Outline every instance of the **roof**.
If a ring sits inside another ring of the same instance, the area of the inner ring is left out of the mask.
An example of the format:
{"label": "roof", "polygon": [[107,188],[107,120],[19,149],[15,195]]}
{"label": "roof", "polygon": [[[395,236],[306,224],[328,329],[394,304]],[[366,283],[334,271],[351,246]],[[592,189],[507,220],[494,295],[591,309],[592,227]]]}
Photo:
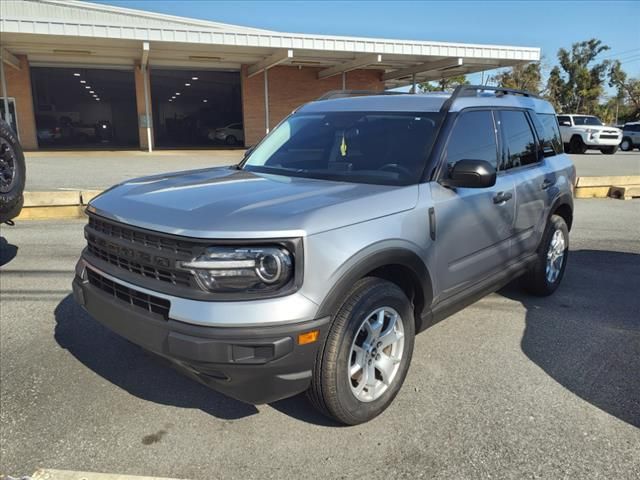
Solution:
{"label": "roof", "polygon": [[0,5],[0,29],[4,46],[11,54],[28,54],[31,62],[77,65],[89,62],[109,66],[131,66],[140,59],[142,42],[149,43],[149,62],[156,65],[196,68],[238,69],[241,65],[270,66],[277,64],[319,68],[326,77],[359,68],[384,70],[383,78],[389,87],[409,83],[413,74],[422,81],[540,60],[540,48],[508,46],[324,35],[281,32],[154,13],[138,10],[71,0],[1,0]]}
{"label": "roof", "polygon": [[[438,92],[421,94],[373,95],[331,99],[311,102],[301,107],[298,111],[303,113],[326,112],[353,112],[357,111],[364,112],[372,111],[377,112],[437,112],[451,95],[450,93]],[[506,107],[531,109],[539,113],[555,114],[553,107],[548,101],[534,97],[527,97],[519,95],[507,95],[497,96],[493,94],[480,93],[476,95],[466,95],[456,98],[449,111],[456,112],[472,107]]]}

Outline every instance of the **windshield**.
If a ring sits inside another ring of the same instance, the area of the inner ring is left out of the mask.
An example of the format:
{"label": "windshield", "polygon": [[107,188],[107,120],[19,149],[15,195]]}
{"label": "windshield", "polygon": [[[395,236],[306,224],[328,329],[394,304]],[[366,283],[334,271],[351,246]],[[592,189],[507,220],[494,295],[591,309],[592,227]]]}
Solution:
{"label": "windshield", "polygon": [[257,172],[351,182],[391,185],[407,185],[419,182],[437,131],[437,127],[442,115],[438,113],[378,112],[328,112],[324,113],[295,114],[287,118],[266,138],[253,151],[243,165],[244,169]]}
{"label": "windshield", "polygon": [[593,116],[574,116],[573,119],[576,126],[582,125],[586,125],[599,126],[603,125],[602,123],[597,117]]}

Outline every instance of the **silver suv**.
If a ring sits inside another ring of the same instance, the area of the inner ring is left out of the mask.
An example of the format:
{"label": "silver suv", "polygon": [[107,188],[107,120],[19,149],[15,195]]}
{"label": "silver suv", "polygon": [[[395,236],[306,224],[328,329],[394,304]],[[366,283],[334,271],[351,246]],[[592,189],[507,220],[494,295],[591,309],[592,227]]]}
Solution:
{"label": "silver suv", "polygon": [[622,140],[620,144],[620,149],[624,151],[630,151],[634,148],[640,148],[640,122],[631,122],[625,124],[623,128],[623,136]]}
{"label": "silver suv", "polygon": [[563,150],[556,116],[550,103],[521,91],[465,86],[448,95],[333,93],[299,108],[250,151],[239,165],[139,178],[118,185],[93,200],[88,208],[87,246],[78,262],[73,286],[75,298],[95,319],[138,345],[168,359],[189,376],[232,397],[249,403],[267,403],[305,391],[323,413],[348,425],[370,420],[386,409],[401,388],[412,357],[415,334],[519,276],[533,294],[549,295],[559,286],[566,266],[573,207],[574,166]]}

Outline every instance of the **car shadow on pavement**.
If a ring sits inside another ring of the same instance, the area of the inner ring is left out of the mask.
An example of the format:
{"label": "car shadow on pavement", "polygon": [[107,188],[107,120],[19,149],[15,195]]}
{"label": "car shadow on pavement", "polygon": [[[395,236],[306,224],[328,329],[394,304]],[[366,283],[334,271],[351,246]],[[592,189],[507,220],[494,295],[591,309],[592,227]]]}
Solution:
{"label": "car shadow on pavement", "polygon": [[[75,302],[72,295],[68,295],[58,305],[55,310],[55,339],[60,346],[68,351],[83,364],[102,377],[133,395],[152,402],[184,408],[196,408],[215,417],[230,420],[244,418],[258,413],[258,408],[233,399],[202,385],[171,368],[170,362],[146,351],[114,333],[96,321]],[[338,426],[312,408],[304,394],[269,404],[275,409],[286,415],[308,423],[326,426]]]}
{"label": "car shadow on pavement", "polygon": [[17,255],[18,251],[18,246],[11,244],[7,241],[5,237],[0,236],[0,267],[5,265],[12,261]]}
{"label": "car shadow on pavement", "polygon": [[93,319],[75,302],[72,295],[68,295],[58,305],[55,310],[55,339],[59,345],[70,353],[83,364],[105,379],[137,397],[157,403],[185,408],[196,408],[215,417],[229,420],[243,418],[258,413],[256,407],[235,400],[218,393],[186,377],[161,362],[154,356],[112,332]]}
{"label": "car shadow on pavement", "polygon": [[606,412],[636,427],[640,427],[640,289],[640,255],[609,251],[579,250],[570,252],[567,268],[563,282],[554,295],[544,298],[529,296],[512,284],[498,293],[522,303],[526,309],[526,327],[520,344],[524,353],[556,381],[579,397]]}

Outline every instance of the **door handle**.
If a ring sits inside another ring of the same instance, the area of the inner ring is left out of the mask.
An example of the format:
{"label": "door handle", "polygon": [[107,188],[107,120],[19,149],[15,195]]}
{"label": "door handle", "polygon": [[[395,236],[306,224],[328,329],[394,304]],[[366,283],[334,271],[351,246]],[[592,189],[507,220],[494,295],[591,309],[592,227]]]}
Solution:
{"label": "door handle", "polygon": [[542,190],[545,190],[549,188],[556,183],[555,182],[554,180],[545,179],[542,184],[541,187]]}
{"label": "door handle", "polygon": [[508,192],[498,192],[493,198],[494,205],[495,204],[500,204],[504,203],[508,201],[512,198],[512,193]]}

